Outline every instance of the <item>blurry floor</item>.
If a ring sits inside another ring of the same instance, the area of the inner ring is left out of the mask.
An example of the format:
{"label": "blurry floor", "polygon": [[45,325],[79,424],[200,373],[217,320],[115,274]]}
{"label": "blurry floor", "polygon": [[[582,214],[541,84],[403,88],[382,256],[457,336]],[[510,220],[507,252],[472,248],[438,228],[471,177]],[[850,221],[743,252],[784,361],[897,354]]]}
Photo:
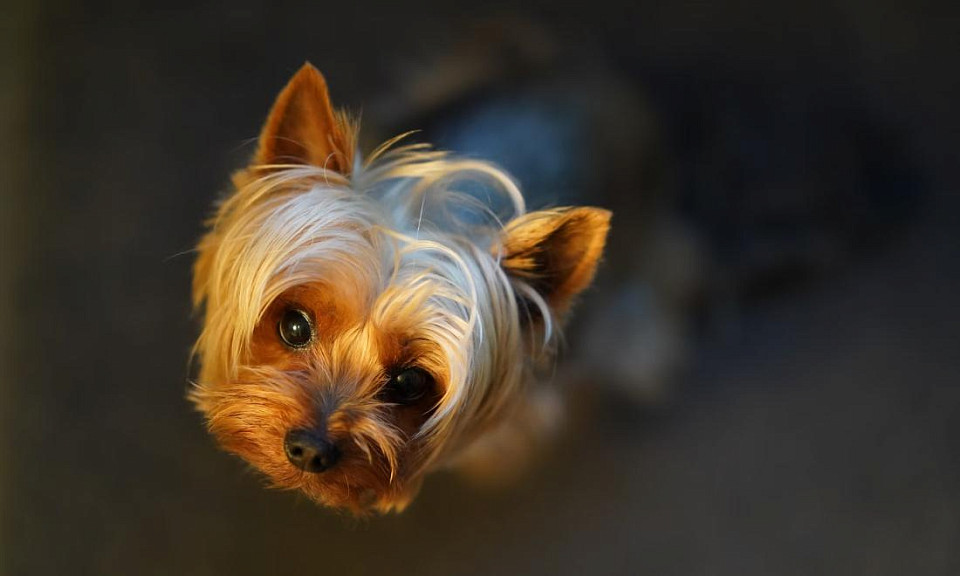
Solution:
{"label": "blurry floor", "polygon": [[[836,276],[753,308],[726,342],[703,342],[690,382],[663,408],[637,411],[612,403],[562,442],[550,463],[516,490],[480,495],[448,476],[433,477],[407,514],[357,523],[320,510],[295,495],[262,490],[260,479],[215,448],[185,400],[186,359],[196,326],[189,320],[189,257],[169,258],[192,245],[213,192],[246,150],[228,151],[245,137],[264,106],[250,97],[219,101],[243,77],[272,69],[276,86],[288,72],[264,59],[216,68],[223,58],[203,49],[205,32],[185,30],[165,53],[165,37],[148,26],[117,27],[92,17],[84,29],[64,27],[59,38],[41,37],[43,66],[29,66],[36,134],[26,141],[32,187],[17,190],[18,230],[18,267],[3,266],[18,288],[0,327],[5,333],[0,415],[0,575],[43,574],[191,575],[241,574],[584,574],[731,575],[814,574],[927,575],[960,573],[960,236],[955,199],[942,194],[908,232]],[[179,21],[160,12],[153,16],[170,29]],[[114,61],[116,46],[137,46]]]}

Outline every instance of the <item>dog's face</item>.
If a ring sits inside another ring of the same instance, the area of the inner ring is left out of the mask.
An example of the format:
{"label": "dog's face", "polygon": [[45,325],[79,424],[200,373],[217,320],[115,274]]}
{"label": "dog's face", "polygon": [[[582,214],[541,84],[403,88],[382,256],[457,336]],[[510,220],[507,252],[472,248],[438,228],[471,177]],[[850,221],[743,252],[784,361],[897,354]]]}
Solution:
{"label": "dog's face", "polygon": [[[276,487],[301,490],[319,503],[356,512],[400,510],[414,497],[425,474],[497,424],[521,393],[532,361],[575,296],[590,283],[606,237],[610,213],[584,207],[525,214],[514,183],[493,167],[473,161],[457,161],[416,146],[376,155],[362,168],[353,167],[354,133],[349,121],[332,110],[322,76],[307,64],[280,94],[265,124],[253,164],[235,176],[236,191],[221,204],[199,249],[194,282],[195,303],[205,306],[204,328],[196,347],[202,366],[192,397],[222,447],[238,455],[264,473]],[[512,213],[504,216],[489,206],[465,219],[454,214],[476,208],[476,200],[450,191],[456,180],[480,180],[505,199]]]}

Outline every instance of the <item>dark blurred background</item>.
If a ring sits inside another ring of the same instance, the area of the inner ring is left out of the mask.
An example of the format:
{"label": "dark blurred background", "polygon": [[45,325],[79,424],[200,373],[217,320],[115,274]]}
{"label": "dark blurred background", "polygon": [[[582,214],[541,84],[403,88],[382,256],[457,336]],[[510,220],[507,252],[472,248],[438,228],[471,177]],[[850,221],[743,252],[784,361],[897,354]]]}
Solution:
{"label": "dark blurred background", "polygon": [[[291,3],[238,0],[224,4],[3,1],[0,11],[0,478],[0,574],[897,574],[960,574],[960,176],[959,172],[960,12],[952,3],[845,0],[779,3],[598,1],[567,7],[539,0],[524,4]],[[408,513],[358,522],[315,507],[297,495],[264,490],[261,479],[215,447],[184,398],[190,371],[186,359],[198,326],[189,306],[190,254],[211,204],[246,158],[274,95],[305,59],[324,70],[337,103],[364,112],[364,146],[406,129],[423,129],[418,138],[504,163],[525,185],[533,207],[574,202],[608,206],[616,213],[607,263],[569,332],[568,353],[557,375],[577,406],[554,450],[518,486],[480,491],[446,473],[431,478]]]}

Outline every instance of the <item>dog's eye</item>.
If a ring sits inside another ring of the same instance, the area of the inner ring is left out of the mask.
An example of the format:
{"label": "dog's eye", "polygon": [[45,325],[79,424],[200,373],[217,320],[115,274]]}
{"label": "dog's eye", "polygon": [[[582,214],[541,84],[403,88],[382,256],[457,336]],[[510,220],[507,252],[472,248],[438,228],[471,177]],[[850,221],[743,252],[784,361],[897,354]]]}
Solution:
{"label": "dog's eye", "polygon": [[429,373],[422,369],[414,367],[405,369],[391,377],[382,392],[382,396],[389,402],[399,404],[411,404],[423,397],[433,384],[433,380]]}
{"label": "dog's eye", "polygon": [[289,309],[283,315],[278,324],[278,332],[280,337],[286,345],[295,348],[303,348],[312,340],[312,330],[310,322],[305,312],[295,309]]}

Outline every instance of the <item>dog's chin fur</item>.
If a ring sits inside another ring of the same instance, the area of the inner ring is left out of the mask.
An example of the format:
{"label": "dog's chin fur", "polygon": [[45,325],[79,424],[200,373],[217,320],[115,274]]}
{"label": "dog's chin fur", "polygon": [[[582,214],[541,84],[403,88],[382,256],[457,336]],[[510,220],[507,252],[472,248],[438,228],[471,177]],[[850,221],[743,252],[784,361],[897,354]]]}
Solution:
{"label": "dog's chin fur", "polygon": [[[532,364],[551,349],[555,325],[571,297],[591,281],[610,215],[597,209],[588,214],[562,210],[524,215],[524,202],[513,180],[491,164],[453,158],[420,145],[378,149],[365,164],[338,150],[338,169],[301,162],[281,164],[276,157],[263,158],[264,140],[284,136],[264,133],[259,161],[234,176],[236,191],[219,206],[199,247],[194,280],[194,303],[205,308],[204,326],[195,348],[202,367],[191,395],[221,446],[262,471],[278,488],[298,490],[322,504],[355,512],[402,510],[414,498],[425,473],[442,465],[463,448],[506,419],[521,404]],[[320,474],[305,473],[288,462],[284,449],[284,434],[295,428],[321,429],[344,453],[338,465]],[[560,255],[540,259],[539,240],[572,235],[579,246],[566,266],[584,278],[566,292],[544,288]],[[435,386],[411,406],[384,401],[381,391],[393,372],[414,366],[429,374]],[[289,348],[276,333],[279,319],[290,307],[305,311],[312,320],[313,338],[305,348]],[[352,124],[335,115],[338,141],[353,144]],[[279,100],[265,130],[290,124],[272,120],[288,92],[299,89],[296,77]],[[575,271],[583,252],[592,260],[586,270]],[[591,232],[577,235],[578,226]]]}

